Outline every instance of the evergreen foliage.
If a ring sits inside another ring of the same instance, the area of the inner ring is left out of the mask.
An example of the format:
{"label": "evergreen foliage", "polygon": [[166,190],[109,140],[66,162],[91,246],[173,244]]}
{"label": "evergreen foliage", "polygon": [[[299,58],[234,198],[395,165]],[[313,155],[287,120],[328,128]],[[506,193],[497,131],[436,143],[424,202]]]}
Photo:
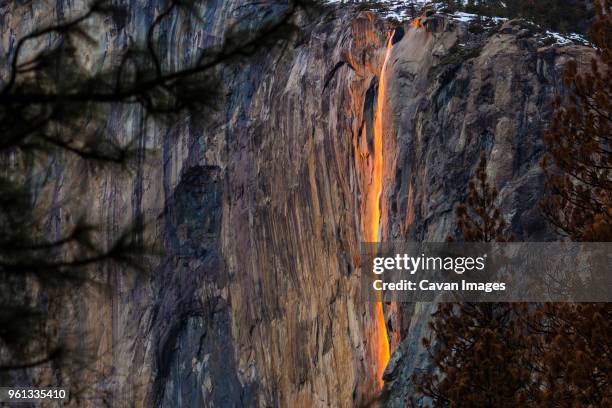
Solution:
{"label": "evergreen foliage", "polygon": [[582,0],[539,0],[535,1],[531,0],[446,0],[442,2],[450,11],[462,11],[487,16],[493,16],[509,18],[524,18],[552,31],[565,32],[584,32],[592,13],[590,3]]}
{"label": "evergreen foliage", "polygon": [[[30,33],[17,37],[0,73],[0,317],[0,383],[31,382],[33,370],[48,368],[47,374],[60,378],[72,371],[73,401],[84,371],[93,363],[85,352],[75,350],[70,344],[87,347],[88,342],[100,342],[88,337],[88,333],[67,333],[68,321],[78,310],[70,309],[71,300],[92,297],[92,289],[102,296],[116,278],[108,276],[129,269],[143,271],[143,258],[152,249],[143,243],[142,219],[104,229],[94,222],[91,209],[77,206],[83,190],[68,191],[57,229],[51,228],[48,204],[40,190],[55,178],[52,168],[72,168],[73,184],[87,188],[88,181],[106,174],[115,178],[142,168],[144,160],[153,153],[145,148],[146,131],[154,127],[167,128],[178,115],[201,115],[219,99],[219,73],[221,67],[239,63],[263,50],[277,52],[297,38],[298,20],[304,23],[319,9],[316,1],[291,0],[249,5],[236,11],[237,21],[227,23],[224,38],[204,48],[199,48],[178,66],[164,57],[181,51],[167,52],[164,31],[173,20],[188,28],[184,36],[201,26],[201,18],[208,2],[204,0],[170,0],[161,3],[153,19],[139,37],[133,33],[123,48],[113,49],[112,63],[88,64],[84,57],[100,44],[95,30],[102,22],[117,31],[121,31],[135,10],[111,0],[95,0],[74,12],[68,8],[56,14],[55,3],[7,2],[0,4],[1,12],[27,16],[30,7],[38,7],[36,16],[48,16],[47,21],[36,20]],[[117,111],[143,118],[141,126],[125,140],[112,133],[109,118]]]}
{"label": "evergreen foliage", "polygon": [[[610,303],[556,304],[497,304],[442,304],[432,318],[433,341],[423,340],[433,363],[433,372],[412,376],[418,393],[428,399],[434,407],[603,407],[612,406],[612,307]],[[564,78],[570,94],[565,98],[557,97],[553,119],[544,138],[549,152],[543,163],[549,193],[542,203],[544,215],[563,235],[575,241],[612,241],[611,214],[612,168],[610,123],[612,116],[610,101],[612,77],[610,42],[612,28],[610,2],[605,0],[597,9],[597,18],[589,33],[598,50],[598,58],[593,60],[588,70],[580,72],[575,61],[569,64]],[[512,240],[504,232],[504,224],[494,203],[495,192],[486,182],[486,161],[482,157],[474,180],[470,183],[467,203],[457,208],[458,227],[466,241],[503,241]]]}
{"label": "evergreen foliage", "polygon": [[[573,241],[612,242],[612,116],[612,9],[609,0],[597,4],[597,18],[590,31],[590,37],[597,48],[597,58],[592,60],[589,68],[581,72],[575,61],[570,63],[565,75],[565,81],[570,90],[569,97],[555,100],[555,114],[544,139],[549,153],[543,162],[549,195],[542,203],[543,213],[560,233]],[[538,335],[537,352],[533,360],[537,365],[537,381],[541,391],[536,407],[603,407],[612,406],[612,303],[545,304],[532,319],[532,328]]]}
{"label": "evergreen foliage", "polygon": [[[434,407],[511,407],[524,406],[529,399],[529,384],[533,373],[529,361],[530,339],[525,336],[519,314],[524,312],[524,306],[505,303],[446,303],[440,305],[433,315],[430,325],[434,340],[423,339],[424,346],[428,349],[433,367],[433,372],[414,374],[413,379],[418,393],[428,398]],[[506,232],[507,226],[496,204],[497,191],[488,181],[486,172],[487,160],[483,152],[474,177],[468,184],[469,192],[466,203],[457,206],[457,225],[465,242],[504,242],[513,240],[513,236]],[[455,240],[449,236],[449,241]]]}

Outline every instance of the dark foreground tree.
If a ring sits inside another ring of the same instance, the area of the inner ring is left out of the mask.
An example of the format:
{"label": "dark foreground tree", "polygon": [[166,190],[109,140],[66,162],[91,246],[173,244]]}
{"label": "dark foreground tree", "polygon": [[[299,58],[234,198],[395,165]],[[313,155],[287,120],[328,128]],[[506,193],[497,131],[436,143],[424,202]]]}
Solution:
{"label": "dark foreground tree", "polygon": [[[417,389],[437,407],[503,407],[507,406],[558,407],[603,407],[612,405],[612,307],[610,303],[586,304],[509,305],[499,304],[441,305],[431,324],[434,340],[424,344],[430,350],[435,372],[414,377]],[[542,204],[544,214],[560,233],[574,241],[612,241],[612,160],[610,124],[612,117],[610,106],[612,81],[611,48],[612,29],[610,2],[597,4],[597,19],[590,32],[590,37],[597,48],[598,58],[592,62],[589,70],[581,72],[575,61],[569,64],[565,77],[569,96],[555,100],[555,112],[545,139],[549,152],[543,162],[549,194]],[[495,192],[487,199],[486,177],[482,171],[486,166],[482,161],[477,174],[480,191],[472,183],[467,205],[458,207],[459,227],[465,240],[504,240],[503,225],[494,221],[500,216],[493,204]]]}
{"label": "dark foreground tree", "polygon": [[[434,371],[412,376],[419,394],[431,400],[434,407],[513,407],[524,406],[528,400],[528,389],[532,373],[528,359],[530,346],[529,339],[524,336],[523,325],[518,315],[524,311],[524,306],[505,303],[442,303],[433,315],[431,323],[432,339],[423,339],[424,346],[428,349]],[[466,242],[506,242],[514,238],[506,232],[506,223],[496,205],[497,191],[488,181],[486,171],[487,161],[483,152],[474,179],[470,181],[467,202],[457,207],[458,229]],[[449,241],[455,240],[449,236]]]}
{"label": "dark foreground tree", "polygon": [[[574,61],[570,63],[566,72],[565,80],[570,92],[568,97],[556,99],[554,116],[545,138],[549,153],[543,163],[550,195],[542,204],[544,214],[562,235],[574,241],[612,242],[612,98],[612,23],[610,1],[597,2],[597,19],[591,29],[590,36],[597,49],[597,58],[592,61],[589,69],[582,71]],[[536,407],[599,407],[612,406],[612,303],[585,303],[581,304],[545,304],[534,319],[533,327],[539,334],[538,352],[534,359],[538,366],[538,384],[542,392]]]}
{"label": "dark foreground tree", "polygon": [[548,220],[564,235],[575,241],[608,241],[612,236],[612,127],[612,83],[611,79],[612,65],[612,29],[609,1],[605,1],[607,14],[598,6],[598,17],[591,30],[591,38],[598,51],[598,58],[591,61],[590,71],[580,72],[576,61],[570,61],[564,79],[570,93],[567,98],[558,97],[555,102],[555,111],[549,128],[545,135],[545,142],[549,152],[543,163],[550,195],[542,204],[543,211]]}
{"label": "dark foreground tree", "polygon": [[[495,202],[497,198],[498,193],[496,188],[489,184],[486,171],[487,163],[486,155],[482,153],[473,179],[468,184],[468,193],[467,202],[458,205],[456,209],[458,228],[465,242],[505,242],[514,239],[511,235],[506,235],[507,224]],[[449,236],[447,241],[454,241],[453,237]]]}
{"label": "dark foreground tree", "polygon": [[[73,297],[88,297],[88,289],[104,290],[113,280],[103,274],[106,264],[142,268],[146,247],[142,240],[143,220],[133,220],[126,225],[105,229],[91,221],[91,210],[78,205],[81,194],[87,194],[88,180],[110,170],[115,175],[128,174],[140,167],[149,153],[145,147],[146,129],[171,126],[168,119],[177,115],[204,114],[220,96],[219,72],[221,68],[262,51],[279,52],[297,35],[298,23],[319,9],[314,0],[288,0],[249,4],[235,11],[236,20],[226,22],[223,38],[197,50],[179,66],[163,57],[172,53],[165,49],[164,31],[171,22],[187,27],[182,35],[194,35],[202,26],[201,18],[208,4],[206,0],[161,0],[146,30],[131,33],[129,40],[103,63],[96,65],[89,60],[99,43],[99,27],[120,31],[135,12],[110,0],[94,0],[76,13],[64,8],[60,14],[45,2],[0,2],[2,18],[28,15],[33,9],[37,19],[29,32],[17,33],[8,55],[3,56],[0,72],[0,381],[3,385],[26,380],[24,376],[33,369],[86,369],[86,356],[77,354],[70,346],[70,335],[64,331],[72,312],[66,306]],[[82,189],[63,193],[70,202],[62,206],[60,227],[53,228],[49,212],[52,198],[46,188],[57,167],[70,168]],[[111,133],[109,120],[117,110],[141,119],[141,125],[125,140]],[[72,333],[80,345],[87,333]],[[76,382],[84,377],[73,373]]]}

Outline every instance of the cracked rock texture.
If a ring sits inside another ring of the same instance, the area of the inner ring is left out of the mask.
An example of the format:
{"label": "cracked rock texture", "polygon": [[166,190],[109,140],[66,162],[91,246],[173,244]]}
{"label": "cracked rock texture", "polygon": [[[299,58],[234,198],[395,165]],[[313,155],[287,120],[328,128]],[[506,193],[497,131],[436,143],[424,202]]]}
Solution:
{"label": "cracked rock texture", "polygon": [[[140,134],[141,144],[159,150],[129,178],[107,173],[89,180],[79,205],[89,208],[99,223],[113,227],[135,216],[151,227],[143,239],[162,245],[165,254],[151,265],[151,273],[126,277],[115,270],[107,271],[114,285],[110,295],[81,298],[77,320],[94,340],[98,360],[95,382],[108,392],[112,407],[365,406],[375,401],[382,405],[403,407],[412,391],[410,373],[428,365],[419,341],[426,333],[431,304],[398,304],[384,305],[393,354],[386,372],[384,393],[378,399],[376,337],[382,333],[374,320],[374,304],[363,302],[360,283],[360,241],[365,226],[363,198],[372,180],[373,118],[387,33],[395,27],[373,14],[346,8],[318,21],[277,59],[264,54],[222,71],[224,100],[217,110],[206,112],[206,118],[186,117],[164,130],[150,128],[137,132],[143,112],[116,108],[108,123],[117,134]],[[381,198],[383,239],[442,241],[455,230],[453,207],[466,197],[466,186],[482,150],[490,156],[490,175],[500,190],[499,203],[519,240],[546,240],[550,233],[536,215],[542,181],[538,163],[543,151],[541,136],[550,114],[550,99],[559,89],[564,61],[590,52],[579,46],[540,46],[536,33],[525,34],[521,22],[509,22],[498,32],[474,35],[464,25],[435,15],[423,19],[420,28],[405,24],[396,29],[388,68],[384,116],[383,194]],[[198,36],[180,25],[164,25],[169,60],[178,63],[193,50],[219,38],[238,1],[210,1]],[[100,49],[92,51],[92,64],[104,64],[133,30],[142,30],[155,14],[155,3],[131,1],[133,13],[123,25],[105,21]],[[49,228],[61,228],[63,203],[77,169],[55,166],[49,189],[55,191]],[[3,15],[1,53],[10,54],[14,35],[26,32],[36,18],[35,10],[22,15]],[[69,6],[57,1],[56,11]]]}

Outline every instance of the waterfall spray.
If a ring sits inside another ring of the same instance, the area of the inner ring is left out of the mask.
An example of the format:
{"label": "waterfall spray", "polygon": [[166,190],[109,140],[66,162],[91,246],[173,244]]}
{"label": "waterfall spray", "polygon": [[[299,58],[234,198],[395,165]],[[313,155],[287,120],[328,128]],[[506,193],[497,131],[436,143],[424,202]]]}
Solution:
{"label": "waterfall spray", "polygon": [[[376,109],[374,121],[374,129],[373,174],[369,200],[371,225],[366,238],[369,242],[378,242],[382,239],[380,226],[381,216],[381,199],[383,187],[383,112],[386,95],[386,85],[385,72],[388,61],[391,54],[393,31],[388,35],[384,60],[379,78]],[[383,309],[382,301],[380,298],[376,303],[377,347],[377,379],[380,389],[384,383],[382,377],[390,356],[389,344],[387,331]]]}

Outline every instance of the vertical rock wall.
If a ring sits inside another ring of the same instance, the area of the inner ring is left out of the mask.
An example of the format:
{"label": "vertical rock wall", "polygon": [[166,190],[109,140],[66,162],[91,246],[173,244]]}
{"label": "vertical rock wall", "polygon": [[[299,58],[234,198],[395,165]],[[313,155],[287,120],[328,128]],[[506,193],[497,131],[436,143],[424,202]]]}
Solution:
{"label": "vertical rock wall", "polygon": [[[542,136],[551,114],[553,96],[563,92],[562,76],[565,63],[570,57],[586,62],[592,54],[588,48],[580,46],[543,45],[537,27],[519,20],[506,22],[497,29],[484,35],[470,33],[464,24],[434,16],[422,20],[423,27],[409,29],[394,50],[393,73],[389,81],[394,84],[390,103],[393,107],[394,121],[393,139],[387,146],[391,158],[387,164],[387,180],[385,190],[387,238],[428,242],[444,242],[448,235],[457,235],[454,207],[467,198],[467,182],[472,177],[480,152],[485,152],[489,159],[487,170],[491,181],[499,190],[498,205],[517,239],[523,241],[544,241],[556,239],[538,211],[538,205],[543,185],[542,173],[539,164],[544,150]],[[429,369],[426,352],[422,348],[421,338],[430,336],[427,317],[434,311],[435,305],[400,303],[387,308],[388,322],[402,339],[385,373],[385,390],[382,401],[385,406],[404,407],[414,391],[410,378],[415,371]]]}
{"label": "vertical rock wall", "polygon": [[[372,134],[378,82],[387,34],[393,27],[370,13],[344,9],[315,21],[285,53],[265,53],[221,71],[223,101],[217,108],[184,118],[171,126],[146,126],[140,110],[114,109],[108,121],[115,134],[138,135],[145,157],[133,178],[114,172],[102,173],[76,186],[80,168],[56,165],[46,195],[51,195],[50,229],[62,228],[66,197],[81,197],[78,206],[88,208],[110,232],[133,217],[148,226],[144,241],[162,244],[164,256],[151,262],[149,275],[124,274],[115,269],[99,271],[112,282],[112,293],[78,298],[77,322],[87,333],[98,358],[92,379],[98,390],[107,391],[111,406],[365,406],[378,398],[375,306],[361,299],[359,246],[364,228],[364,196],[372,180]],[[541,180],[537,162],[542,150],[540,134],[550,113],[548,103],[555,90],[564,58],[584,52],[576,47],[539,47],[533,36],[512,25],[490,35],[471,35],[464,25],[433,16],[418,26],[403,25],[394,38],[387,74],[387,97],[383,123],[384,144],[382,210],[382,238],[440,241],[453,231],[453,205],[465,197],[465,187],[481,150],[491,156],[491,173],[500,190],[500,203],[515,233],[526,240],[546,238],[534,214]],[[425,333],[431,305],[384,305],[394,354],[387,370],[384,403],[402,407],[411,391],[409,378],[415,367],[426,365],[419,341]],[[211,1],[208,5],[202,27],[185,27],[173,21],[163,27],[163,45],[171,65],[188,61],[192,50],[218,40],[239,2]],[[156,3],[132,1],[128,21],[104,21],[101,46],[88,57],[93,65],[112,63],[112,49],[120,49],[133,31],[143,30],[156,13]],[[14,37],[28,31],[38,17],[36,8],[24,14],[3,16],[1,52],[10,55]],[[69,5],[58,1],[54,9],[59,14]],[[157,149],[157,154],[149,157],[144,147]]]}

